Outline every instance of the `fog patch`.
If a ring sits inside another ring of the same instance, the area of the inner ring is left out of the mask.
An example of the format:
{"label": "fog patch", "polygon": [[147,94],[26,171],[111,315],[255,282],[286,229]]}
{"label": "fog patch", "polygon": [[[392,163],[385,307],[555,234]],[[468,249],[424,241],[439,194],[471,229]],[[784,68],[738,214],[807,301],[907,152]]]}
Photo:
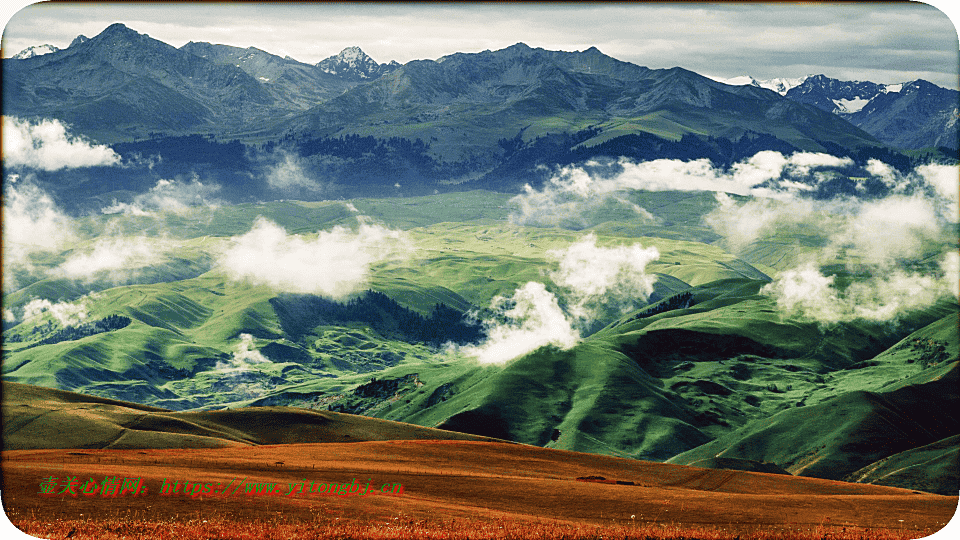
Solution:
{"label": "fog patch", "polygon": [[528,282],[513,293],[511,297],[497,296],[491,301],[490,308],[497,315],[484,322],[487,338],[482,344],[456,347],[459,352],[476,358],[481,364],[502,364],[547,345],[553,345],[563,349],[569,349],[579,342],[580,336],[570,320],[561,308],[556,297],[546,289],[544,284],[537,282]]}
{"label": "fog patch", "polygon": [[12,276],[15,270],[34,271],[29,255],[40,252],[57,252],[70,242],[76,239],[73,220],[62,212],[50,196],[44,191],[32,183],[21,179],[18,175],[10,175],[3,188],[4,198],[2,233],[3,245],[3,285],[5,290],[17,287]]}
{"label": "fog patch", "polygon": [[254,338],[251,334],[245,333],[239,334],[240,340],[229,362],[218,361],[215,367],[215,371],[224,371],[233,372],[246,371],[250,370],[252,366],[259,364],[272,363],[269,359],[254,347]]}
{"label": "fog patch", "polygon": [[596,319],[602,308],[613,307],[621,314],[636,308],[641,303],[645,303],[653,291],[656,276],[645,272],[646,265],[660,257],[659,251],[655,247],[643,248],[639,242],[629,246],[597,247],[597,236],[591,233],[565,249],[548,251],[547,256],[558,263],[558,268],[549,275],[553,282],[567,291],[568,304],[567,309],[571,316],[585,323]]}
{"label": "fog patch", "polygon": [[356,232],[340,225],[328,231],[322,231],[316,236],[289,235],[282,227],[260,216],[247,234],[230,238],[230,244],[220,256],[220,266],[234,279],[269,285],[278,291],[321,294],[335,299],[342,299],[362,289],[368,279],[372,265],[390,259],[406,256],[412,246],[406,236],[400,231],[361,221]]}
{"label": "fog patch", "polygon": [[36,123],[14,117],[3,116],[3,164],[8,167],[22,167],[48,171],[55,171],[67,168],[102,166],[114,166],[120,164],[120,156],[107,146],[93,143],[79,136],[70,134],[65,126],[57,119],[45,119]]}
{"label": "fog patch", "polygon": [[89,251],[72,253],[61,265],[49,272],[58,277],[89,282],[95,279],[104,279],[116,283],[124,283],[137,275],[140,271],[157,263],[161,258],[160,254],[174,247],[172,243],[161,239],[142,237],[105,237],[97,239]]}
{"label": "fog patch", "polygon": [[195,176],[188,181],[163,179],[158,181],[156,185],[147,192],[136,195],[131,202],[118,202],[115,198],[112,204],[101,210],[103,214],[122,214],[136,216],[152,216],[159,212],[183,213],[189,209],[196,207],[217,208],[220,204],[215,195],[220,189],[220,185],[202,182]]}
{"label": "fog patch", "polygon": [[297,155],[287,152],[279,152],[272,157],[273,163],[268,163],[265,167],[264,177],[269,187],[276,190],[287,192],[292,192],[303,190],[318,192],[323,190],[323,185],[309,174],[302,159]]}
{"label": "fog patch", "polygon": [[89,313],[85,303],[75,304],[63,302],[54,303],[47,299],[34,299],[23,306],[21,320],[26,321],[34,320],[39,318],[45,313],[50,314],[62,327],[74,326],[83,322],[88,318]]}

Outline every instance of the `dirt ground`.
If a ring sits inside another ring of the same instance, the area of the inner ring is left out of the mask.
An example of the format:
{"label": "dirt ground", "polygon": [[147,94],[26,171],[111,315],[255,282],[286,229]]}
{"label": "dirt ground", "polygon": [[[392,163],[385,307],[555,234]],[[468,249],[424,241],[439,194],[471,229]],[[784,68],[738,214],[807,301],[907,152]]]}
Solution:
{"label": "dirt ground", "polygon": [[[8,517],[31,516],[41,519],[106,519],[124,517],[183,520],[202,518],[311,520],[320,515],[360,521],[388,520],[396,516],[424,520],[508,518],[515,520],[555,520],[568,523],[664,523],[721,527],[731,530],[779,529],[790,530],[823,526],[922,531],[929,535],[946,525],[957,511],[958,498],[892,488],[772,474],[696,468],[508,444],[459,441],[389,441],[377,442],[279,445],[214,449],[168,450],[31,450],[2,452],[2,502]],[[131,479],[124,494],[112,497],[111,479]],[[359,494],[344,496],[326,493],[345,485]],[[59,492],[75,477],[77,496]],[[51,494],[42,494],[45,479],[51,487]],[[136,478],[140,480],[140,494],[133,495]],[[178,481],[180,493],[172,493]]]}

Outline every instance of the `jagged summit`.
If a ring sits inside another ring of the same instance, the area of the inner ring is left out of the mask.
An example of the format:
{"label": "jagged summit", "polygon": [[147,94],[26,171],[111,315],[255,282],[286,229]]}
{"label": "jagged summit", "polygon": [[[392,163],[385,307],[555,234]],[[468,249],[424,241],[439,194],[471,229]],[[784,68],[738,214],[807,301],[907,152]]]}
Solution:
{"label": "jagged summit", "polygon": [[350,46],[342,50],[338,55],[329,57],[315,65],[324,72],[349,80],[373,80],[400,65],[394,62],[387,64],[380,64],[371,58],[358,46]]}
{"label": "jagged summit", "polygon": [[59,47],[47,44],[36,46],[31,46],[21,51],[12,57],[14,59],[25,59],[43,55],[59,51]]}
{"label": "jagged summit", "polygon": [[78,35],[70,44],[69,47],[71,47],[82,44],[90,39],[84,35],[80,34],[82,35]]}

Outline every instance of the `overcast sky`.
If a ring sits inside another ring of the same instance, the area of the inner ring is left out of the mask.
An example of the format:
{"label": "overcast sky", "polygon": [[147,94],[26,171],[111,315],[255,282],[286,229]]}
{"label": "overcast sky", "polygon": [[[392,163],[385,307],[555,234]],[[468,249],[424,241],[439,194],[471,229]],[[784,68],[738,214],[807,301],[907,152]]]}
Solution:
{"label": "overcast sky", "polygon": [[487,3],[297,3],[289,4],[212,2],[204,4],[177,3],[123,4],[95,3],[42,3],[4,12],[3,57],[8,57],[29,46],[43,44],[65,47],[79,34],[93,37],[115,21],[177,47],[194,40],[245,47],[251,46],[313,64],[355,44],[378,62],[436,59],[450,53],[501,49],[518,42],[551,50],[577,51],[595,46],[609,56],[652,68],[683,67],[708,76],[727,78],[747,74],[759,79],[822,74],[838,79],[896,83],[922,78],[943,86],[957,89],[960,47],[953,21],[958,16],[952,0],[932,0],[933,6],[919,3],[625,3]]}

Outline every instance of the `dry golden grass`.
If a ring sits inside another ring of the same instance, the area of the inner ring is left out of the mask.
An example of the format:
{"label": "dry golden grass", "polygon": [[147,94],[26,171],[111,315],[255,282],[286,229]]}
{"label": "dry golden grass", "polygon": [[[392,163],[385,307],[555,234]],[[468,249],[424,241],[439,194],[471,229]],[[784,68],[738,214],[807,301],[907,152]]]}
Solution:
{"label": "dry golden grass", "polygon": [[446,520],[434,522],[412,519],[401,515],[385,521],[365,523],[320,517],[308,522],[291,522],[280,518],[264,521],[245,521],[217,518],[176,521],[143,520],[120,517],[108,520],[66,520],[53,522],[32,517],[14,518],[11,522],[29,535],[51,540],[126,540],[136,538],[192,540],[298,540],[333,539],[393,540],[444,539],[503,540],[522,539],[531,540],[728,540],[910,540],[924,536],[932,532],[882,530],[819,526],[803,530],[759,528],[752,531],[730,530],[724,528],[673,524],[611,524],[607,525],[575,524],[544,521],[518,521],[501,518],[494,520]]}
{"label": "dry golden grass", "polygon": [[[501,443],[430,440],[280,445],[212,449],[3,451],[3,506],[14,525],[39,538],[172,538],[195,539],[417,538],[538,539],[610,538],[693,539],[902,540],[927,536],[945,526],[957,509],[957,498],[886,487],[763,473],[705,469]],[[228,484],[233,479],[284,484],[310,481],[403,483],[402,496],[203,497],[159,496],[163,478]],[[38,494],[39,481],[47,476],[101,479],[105,476],[142,477],[151,491],[140,497],[43,497]],[[602,476],[607,482],[578,481],[587,476]]]}

